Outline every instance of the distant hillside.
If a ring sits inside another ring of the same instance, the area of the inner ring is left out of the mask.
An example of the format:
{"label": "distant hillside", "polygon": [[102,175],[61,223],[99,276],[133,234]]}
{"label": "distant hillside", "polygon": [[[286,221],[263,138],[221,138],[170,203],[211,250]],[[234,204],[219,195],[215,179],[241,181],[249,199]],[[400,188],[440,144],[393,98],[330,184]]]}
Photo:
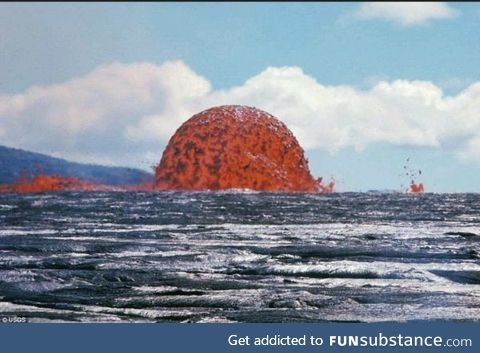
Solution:
{"label": "distant hillside", "polygon": [[144,171],[137,169],[121,167],[110,167],[95,165],[75,163],[41,154],[17,149],[0,146],[0,184],[5,183],[12,183],[25,172],[35,174],[40,174],[70,176],[95,182],[95,183],[111,185],[129,185],[138,184],[152,180],[153,175]]}

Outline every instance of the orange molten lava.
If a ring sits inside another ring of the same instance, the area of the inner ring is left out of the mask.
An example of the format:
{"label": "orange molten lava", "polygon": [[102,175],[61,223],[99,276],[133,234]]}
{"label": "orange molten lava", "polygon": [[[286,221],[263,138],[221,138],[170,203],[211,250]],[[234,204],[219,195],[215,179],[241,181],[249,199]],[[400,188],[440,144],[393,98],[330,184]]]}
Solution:
{"label": "orange molten lava", "polygon": [[84,190],[86,191],[95,190],[99,187],[93,183],[80,180],[80,179],[72,177],[42,175],[34,176],[31,181],[26,177],[21,177],[12,184],[8,185],[3,185],[0,189],[0,191],[25,193],[30,192],[45,192],[69,190],[73,191],[76,190]]}
{"label": "orange molten lava", "polygon": [[410,185],[410,192],[415,193],[422,193],[424,192],[424,188],[423,183],[416,184],[413,180]]}
{"label": "orange molten lava", "polygon": [[137,185],[130,185],[114,186],[99,184],[89,181],[82,180],[74,177],[70,177],[55,175],[46,175],[43,174],[34,176],[31,180],[25,175],[21,176],[13,184],[0,184],[0,192],[32,193],[43,192],[70,191],[154,191],[154,184],[151,182],[147,182]]}
{"label": "orange molten lava", "polygon": [[334,188],[334,182],[324,185],[312,177],[302,148],[286,125],[268,113],[255,108],[243,106],[221,106],[208,109],[195,115],[182,125],[171,138],[156,169],[156,188],[160,190],[170,189],[179,190],[204,190],[247,189],[269,191],[302,192],[331,192]]}

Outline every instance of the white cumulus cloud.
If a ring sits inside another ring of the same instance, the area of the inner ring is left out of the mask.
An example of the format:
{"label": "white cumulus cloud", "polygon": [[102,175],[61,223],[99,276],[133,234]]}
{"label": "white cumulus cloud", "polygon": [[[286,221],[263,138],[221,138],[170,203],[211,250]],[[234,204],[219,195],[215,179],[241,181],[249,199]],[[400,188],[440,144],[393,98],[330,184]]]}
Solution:
{"label": "white cumulus cloud", "polygon": [[446,96],[440,87],[428,81],[381,80],[367,90],[345,85],[333,86],[323,85],[297,67],[270,67],[247,80],[241,85],[224,90],[214,90],[209,81],[180,61],[159,64],[147,63],[120,64],[116,63],[101,66],[86,75],[55,85],[31,87],[22,93],[14,95],[0,95],[0,144],[46,153],[78,161],[147,167],[159,161],[161,153],[169,138],[182,123],[195,113],[212,106],[226,104],[242,104],[257,107],[271,113],[287,124],[305,149],[324,149],[333,153],[344,148],[351,147],[360,150],[371,144],[383,143],[407,146],[426,146],[452,152],[460,158],[480,161],[480,83],[473,83],[455,96]]}
{"label": "white cumulus cloud", "polygon": [[[160,153],[162,144],[177,126],[187,107],[191,101],[208,93],[210,89],[210,82],[193,72],[184,62],[174,61],[161,64],[143,63],[124,64],[116,63],[101,66],[84,76],[63,83],[46,86],[33,86],[21,94],[13,95],[0,95],[0,131],[5,130],[1,143],[83,161],[88,162],[110,162],[110,164],[119,164],[131,162],[143,149],[154,148],[155,152]],[[140,139],[134,126],[144,120],[157,115],[161,116],[162,125],[157,124],[158,119],[153,119],[150,129],[144,128],[142,133],[147,135],[145,140],[150,140],[148,131],[155,130],[154,136],[159,135],[163,137],[149,146],[138,146]]]}
{"label": "white cumulus cloud", "polygon": [[365,2],[361,6],[355,14],[356,19],[367,20],[380,19],[392,21],[404,26],[411,26],[424,24],[432,20],[445,19],[450,19],[455,17],[459,14],[458,10],[454,9],[444,2]]}

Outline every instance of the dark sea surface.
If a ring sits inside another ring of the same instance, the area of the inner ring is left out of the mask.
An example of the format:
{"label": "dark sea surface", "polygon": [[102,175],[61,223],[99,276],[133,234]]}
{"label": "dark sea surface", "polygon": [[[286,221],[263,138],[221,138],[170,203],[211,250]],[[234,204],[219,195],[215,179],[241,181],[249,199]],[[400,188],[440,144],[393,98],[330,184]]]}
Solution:
{"label": "dark sea surface", "polygon": [[318,322],[326,321],[361,322],[434,320],[480,322],[480,194],[335,193],[331,194],[277,194],[246,192],[188,193],[171,192],[148,193],[98,193],[0,194],[0,317],[19,316],[30,322]]}

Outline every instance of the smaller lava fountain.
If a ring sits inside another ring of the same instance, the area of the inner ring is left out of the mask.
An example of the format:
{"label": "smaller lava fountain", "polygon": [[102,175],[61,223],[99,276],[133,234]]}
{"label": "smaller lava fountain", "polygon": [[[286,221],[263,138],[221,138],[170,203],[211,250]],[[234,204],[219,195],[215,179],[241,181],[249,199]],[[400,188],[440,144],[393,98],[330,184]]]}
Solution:
{"label": "smaller lava fountain", "polygon": [[423,183],[416,183],[412,180],[411,184],[410,185],[410,190],[408,190],[412,193],[422,193],[424,192],[424,188]]}
{"label": "smaller lava fountain", "polygon": [[415,180],[419,178],[422,174],[422,170],[419,169],[418,171],[414,170],[408,166],[409,161],[410,163],[410,158],[407,158],[406,162],[407,164],[403,167],[405,171],[405,175],[411,179],[409,187],[406,192],[415,193],[421,193],[425,192],[424,186],[423,183],[417,183]]}

